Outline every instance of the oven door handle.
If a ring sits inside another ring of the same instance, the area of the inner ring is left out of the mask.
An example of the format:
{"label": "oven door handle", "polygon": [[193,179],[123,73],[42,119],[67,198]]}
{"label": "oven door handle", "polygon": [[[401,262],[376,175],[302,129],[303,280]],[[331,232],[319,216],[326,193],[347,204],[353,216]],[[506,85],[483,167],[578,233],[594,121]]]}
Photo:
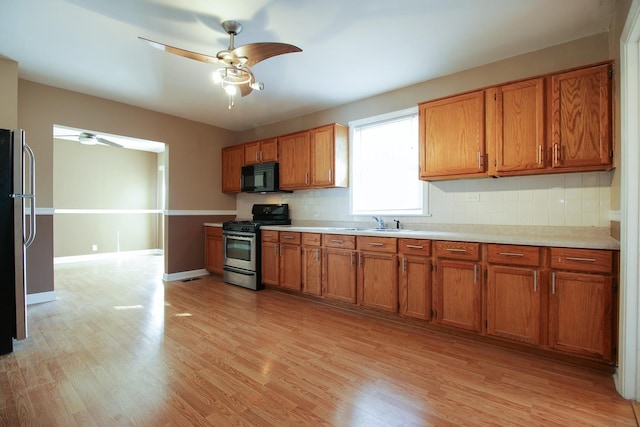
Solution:
{"label": "oven door handle", "polygon": [[256,236],[255,234],[249,233],[223,233],[224,238],[225,237],[229,237],[240,240],[250,241],[255,240]]}

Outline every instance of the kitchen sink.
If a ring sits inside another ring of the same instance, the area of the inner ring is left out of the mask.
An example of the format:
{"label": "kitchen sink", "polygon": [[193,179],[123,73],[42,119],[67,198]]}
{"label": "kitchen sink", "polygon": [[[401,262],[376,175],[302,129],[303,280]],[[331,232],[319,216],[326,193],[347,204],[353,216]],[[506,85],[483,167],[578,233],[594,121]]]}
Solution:
{"label": "kitchen sink", "polygon": [[364,231],[385,232],[394,232],[398,233],[411,232],[414,230],[403,229],[387,228],[355,228],[356,231]]}

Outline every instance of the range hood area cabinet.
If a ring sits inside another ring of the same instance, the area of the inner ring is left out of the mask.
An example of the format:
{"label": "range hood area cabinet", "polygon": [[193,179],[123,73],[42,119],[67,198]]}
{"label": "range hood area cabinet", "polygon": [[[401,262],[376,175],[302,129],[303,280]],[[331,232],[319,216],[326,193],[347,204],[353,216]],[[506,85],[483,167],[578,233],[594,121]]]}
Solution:
{"label": "range hood area cabinet", "polygon": [[279,174],[280,190],[290,190],[320,188],[348,187],[348,127],[340,124],[332,124],[273,138],[222,148],[222,192],[241,193],[241,175],[243,166],[261,163],[279,162]]}
{"label": "range hood area cabinet", "polygon": [[265,140],[252,142],[243,144],[244,150],[244,166],[255,164],[277,162],[278,160],[278,139],[276,137]]}
{"label": "range hood area cabinet", "polygon": [[333,124],[279,137],[280,189],[287,190],[322,188],[348,187],[348,127],[340,124]]}
{"label": "range hood area cabinet", "polygon": [[420,179],[431,180],[495,176],[528,175],[547,173],[608,170],[612,168],[613,153],[611,131],[612,103],[612,64],[610,62],[500,85],[472,92],[419,104],[420,126]]}

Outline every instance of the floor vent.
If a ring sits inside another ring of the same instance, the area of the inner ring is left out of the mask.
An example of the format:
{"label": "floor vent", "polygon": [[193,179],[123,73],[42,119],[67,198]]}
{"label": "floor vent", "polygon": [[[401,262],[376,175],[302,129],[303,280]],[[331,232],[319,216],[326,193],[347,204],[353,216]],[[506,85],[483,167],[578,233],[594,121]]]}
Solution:
{"label": "floor vent", "polygon": [[182,280],[182,282],[188,282],[200,280],[202,279],[200,277],[196,277],[194,278],[190,278]]}

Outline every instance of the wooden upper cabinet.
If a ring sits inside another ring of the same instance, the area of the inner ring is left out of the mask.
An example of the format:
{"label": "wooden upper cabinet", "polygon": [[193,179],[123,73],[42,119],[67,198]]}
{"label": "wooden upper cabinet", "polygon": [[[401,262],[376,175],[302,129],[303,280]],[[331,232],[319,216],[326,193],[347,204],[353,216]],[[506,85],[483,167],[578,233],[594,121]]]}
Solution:
{"label": "wooden upper cabinet", "polygon": [[244,159],[245,165],[273,162],[278,162],[278,138],[271,138],[266,140],[247,143],[244,144]]}
{"label": "wooden upper cabinet", "polygon": [[235,145],[237,146],[227,147],[222,149],[222,192],[241,192],[241,171],[244,164],[244,149],[243,145]]}
{"label": "wooden upper cabinet", "polygon": [[[497,87],[495,91],[495,156],[494,165],[497,173],[503,175],[512,175],[524,173],[530,174],[537,170],[543,170],[546,166],[545,158],[546,148],[545,140],[544,103],[544,79],[540,78]],[[488,139],[487,144],[494,143]],[[486,124],[489,128],[492,123]]]}
{"label": "wooden upper cabinet", "polygon": [[550,107],[552,147],[551,158],[553,168],[573,170],[600,170],[610,168],[612,164],[611,119],[611,64],[606,64],[555,75],[551,77],[551,103]]}
{"label": "wooden upper cabinet", "polygon": [[485,92],[480,90],[475,92],[424,103],[419,106],[419,119],[420,123],[419,138],[420,166],[420,178],[426,180],[447,179],[474,176],[485,176]]}
{"label": "wooden upper cabinet", "polygon": [[344,125],[334,124],[314,129],[311,132],[311,179],[310,185],[313,187],[348,187],[348,128]]}
{"label": "wooden upper cabinet", "polygon": [[280,188],[287,190],[305,188],[309,187],[309,174],[311,159],[310,160],[311,134],[309,131],[305,131],[280,137],[279,140]]}
{"label": "wooden upper cabinet", "polygon": [[336,123],[302,132],[279,137],[280,188],[287,190],[311,188],[340,187],[348,187],[348,127]]}

